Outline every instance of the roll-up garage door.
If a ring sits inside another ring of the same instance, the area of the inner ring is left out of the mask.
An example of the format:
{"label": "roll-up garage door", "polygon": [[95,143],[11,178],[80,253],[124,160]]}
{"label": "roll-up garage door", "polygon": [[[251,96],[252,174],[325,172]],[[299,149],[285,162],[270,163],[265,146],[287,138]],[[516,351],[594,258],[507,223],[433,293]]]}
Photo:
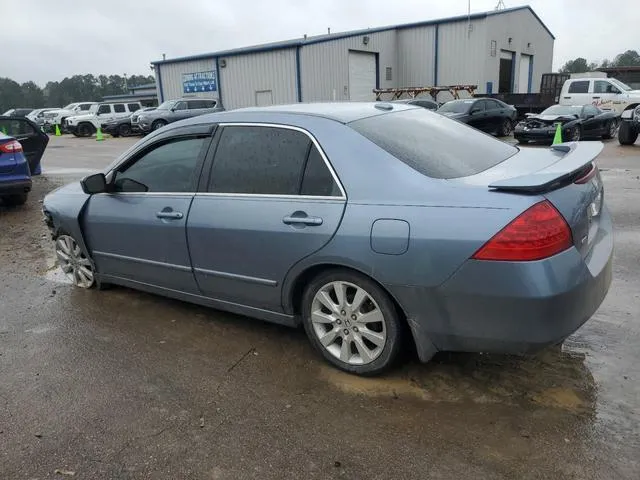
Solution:
{"label": "roll-up garage door", "polygon": [[375,96],[372,90],[376,88],[376,58],[374,53],[351,51],[349,53],[349,97],[351,101],[371,101],[375,100]]}

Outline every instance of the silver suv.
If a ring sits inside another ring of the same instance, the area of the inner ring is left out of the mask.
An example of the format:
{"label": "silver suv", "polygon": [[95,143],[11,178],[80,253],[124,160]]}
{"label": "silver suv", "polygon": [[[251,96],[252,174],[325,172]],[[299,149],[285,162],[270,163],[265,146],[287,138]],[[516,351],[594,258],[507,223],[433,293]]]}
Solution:
{"label": "silver suv", "polygon": [[132,125],[136,126],[142,131],[146,133],[164,126],[172,122],[205,114],[217,112],[224,110],[215,99],[207,99],[185,98],[166,101],[156,108],[155,110],[132,116]]}

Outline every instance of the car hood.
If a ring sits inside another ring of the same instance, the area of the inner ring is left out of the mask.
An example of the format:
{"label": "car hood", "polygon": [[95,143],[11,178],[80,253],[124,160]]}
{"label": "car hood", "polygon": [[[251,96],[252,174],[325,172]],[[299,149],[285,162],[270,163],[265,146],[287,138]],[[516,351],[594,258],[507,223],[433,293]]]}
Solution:
{"label": "car hood", "polygon": [[552,125],[558,122],[562,124],[578,120],[578,115],[542,115],[531,115],[523,122],[529,126],[543,126]]}

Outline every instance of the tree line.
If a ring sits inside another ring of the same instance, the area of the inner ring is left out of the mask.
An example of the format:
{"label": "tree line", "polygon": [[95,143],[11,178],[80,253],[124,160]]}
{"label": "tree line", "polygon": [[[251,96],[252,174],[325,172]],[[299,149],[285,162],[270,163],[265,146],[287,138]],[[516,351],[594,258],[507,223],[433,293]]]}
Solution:
{"label": "tree line", "polygon": [[155,82],[154,76],[136,75],[125,77],[118,75],[98,75],[86,74],[67,77],[60,81],[48,82],[45,87],[41,88],[31,80],[21,84],[11,79],[0,77],[0,114],[11,108],[23,107],[30,108],[62,107],[70,103],[82,101],[101,101],[104,96],[123,94],[128,93],[128,88]]}
{"label": "tree line", "polygon": [[616,56],[612,61],[605,59],[601,62],[589,62],[586,58],[580,57],[569,61],[558,71],[561,73],[582,73],[596,70],[599,68],[618,67],[631,66],[640,66],[640,54],[635,50],[628,50]]}

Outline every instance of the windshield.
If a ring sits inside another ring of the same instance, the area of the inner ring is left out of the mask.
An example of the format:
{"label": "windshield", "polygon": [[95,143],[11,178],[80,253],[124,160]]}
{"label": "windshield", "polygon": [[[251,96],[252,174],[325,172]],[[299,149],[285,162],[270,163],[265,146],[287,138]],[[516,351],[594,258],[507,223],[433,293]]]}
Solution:
{"label": "windshield", "polygon": [[632,88],[620,81],[616,79],[612,78],[610,78],[609,81],[619,87],[621,90],[626,91],[630,91],[633,89]]}
{"label": "windshield", "polygon": [[395,157],[420,173],[433,178],[448,179],[474,175],[495,166],[517,153],[518,149],[481,132],[439,114],[423,109],[411,109],[367,118],[350,123],[349,126]]}
{"label": "windshield", "polygon": [[157,107],[157,109],[164,110],[168,110],[173,107],[176,102],[174,101],[166,101]]}
{"label": "windshield", "polygon": [[569,106],[555,105],[548,108],[542,112],[542,115],[580,115],[583,106]]}
{"label": "windshield", "polygon": [[65,110],[72,110],[79,104],[77,103],[73,103],[68,105],[63,108]]}
{"label": "windshield", "polygon": [[473,100],[455,100],[446,103],[437,110],[441,113],[466,113],[474,102]]}

